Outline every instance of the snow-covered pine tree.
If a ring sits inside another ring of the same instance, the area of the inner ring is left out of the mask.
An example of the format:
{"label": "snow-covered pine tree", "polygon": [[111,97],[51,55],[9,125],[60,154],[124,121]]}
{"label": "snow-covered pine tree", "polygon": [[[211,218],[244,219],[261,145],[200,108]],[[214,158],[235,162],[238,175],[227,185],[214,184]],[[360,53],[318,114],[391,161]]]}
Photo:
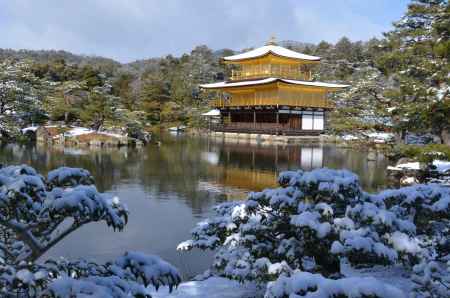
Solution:
{"label": "snow-covered pine tree", "polygon": [[354,71],[350,79],[352,83],[352,87],[339,94],[333,95],[334,101],[336,104],[336,108],[331,114],[330,119],[331,123],[330,128],[337,134],[352,131],[352,132],[363,131],[372,129],[383,130],[391,126],[390,110],[391,107],[390,98],[385,95],[385,90],[389,84],[387,77],[382,74],[378,69],[367,64],[361,63]]}
{"label": "snow-covered pine tree", "polygon": [[4,297],[109,297],[151,297],[147,285],[152,284],[157,288],[161,285],[167,285],[171,289],[180,283],[180,275],[174,267],[158,257],[137,252],[127,252],[114,261],[102,264],[80,260],[75,261],[49,259],[44,261],[35,261],[57,243],[82,226],[94,222],[103,222],[117,231],[123,229],[127,222],[128,211],[118,198],[99,192],[93,184],[93,178],[87,170],[63,167],[52,171],[45,178],[30,167],[23,165],[0,168],[0,295]]}
{"label": "snow-covered pine tree", "polygon": [[89,95],[87,101],[80,110],[79,115],[80,119],[90,127],[95,130],[100,130],[103,126],[107,120],[112,120],[114,115],[113,110],[114,112],[114,97],[110,95],[100,91],[94,90]]}
{"label": "snow-covered pine tree", "polygon": [[[266,297],[287,297],[291,294],[324,293],[324,297],[403,297],[399,290],[375,280],[356,277],[346,278],[342,265],[350,265],[354,268],[367,268],[392,265],[401,266],[411,277],[416,276],[418,297],[426,297],[427,293],[445,293],[446,288],[450,286],[450,274],[447,262],[449,258],[450,190],[440,185],[421,185],[369,194],[362,190],[357,175],[345,170],[316,169],[310,172],[285,172],[280,175],[279,182],[281,187],[250,194],[246,201],[220,204],[215,208],[216,216],[200,223],[192,230],[192,239],[180,244],[178,250],[188,250],[196,247],[202,249],[216,249],[213,271],[222,276],[241,281],[254,281],[264,284],[268,283]],[[422,273],[419,267],[430,262],[437,264],[429,270],[435,275]],[[438,266],[440,271],[432,270]]]}
{"label": "snow-covered pine tree", "polygon": [[403,18],[394,24],[394,30],[386,34],[386,44],[388,51],[377,60],[377,65],[388,75],[394,74],[399,83],[399,92],[392,92],[392,103],[396,105],[395,113],[396,127],[400,130],[426,132],[431,131],[442,138],[450,126],[450,111],[442,108],[448,105],[450,84],[448,75],[450,68],[448,59],[450,46],[449,40],[450,30],[448,25],[450,17],[450,7],[447,0],[413,0]]}
{"label": "snow-covered pine tree", "polygon": [[41,87],[45,89],[40,83],[34,75],[30,74],[27,68],[29,64],[21,62],[5,60],[0,65],[0,137],[7,138],[11,138],[20,135],[20,128],[25,125],[29,125],[32,123],[39,123],[46,115],[42,109],[42,98],[40,92]]}

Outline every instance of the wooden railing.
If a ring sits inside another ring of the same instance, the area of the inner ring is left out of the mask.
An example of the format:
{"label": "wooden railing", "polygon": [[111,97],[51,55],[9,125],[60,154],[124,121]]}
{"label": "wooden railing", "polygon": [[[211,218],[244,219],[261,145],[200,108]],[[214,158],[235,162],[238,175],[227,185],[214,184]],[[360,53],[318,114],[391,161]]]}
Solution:
{"label": "wooden railing", "polygon": [[328,108],[332,108],[334,107],[333,103],[329,100],[324,95],[311,93],[313,94],[306,94],[303,96],[299,96],[295,97],[286,95],[281,97],[277,95],[269,96],[255,96],[253,93],[253,96],[235,96],[229,99],[215,99],[210,102],[211,106],[215,108],[236,107],[259,106],[284,106],[305,107]]}
{"label": "wooden railing", "polygon": [[229,122],[231,123],[226,123],[221,127],[225,127],[231,129],[247,129],[268,130],[279,130],[285,128],[287,128],[287,125],[280,124],[274,123],[264,123],[258,122],[254,123],[246,122]]}
{"label": "wooden railing", "polygon": [[303,130],[299,128],[292,128],[287,124],[265,123],[257,123],[235,122],[231,123],[217,124],[210,127],[211,131],[226,132],[233,132],[265,134],[273,134],[280,135],[278,134],[289,135],[319,135],[323,130]]}
{"label": "wooden railing", "polygon": [[246,66],[241,69],[237,70],[232,70],[231,80],[244,80],[261,78],[274,77],[281,78],[298,80],[309,81],[311,80],[311,71],[307,70],[303,70],[298,67],[287,65],[254,65]]}

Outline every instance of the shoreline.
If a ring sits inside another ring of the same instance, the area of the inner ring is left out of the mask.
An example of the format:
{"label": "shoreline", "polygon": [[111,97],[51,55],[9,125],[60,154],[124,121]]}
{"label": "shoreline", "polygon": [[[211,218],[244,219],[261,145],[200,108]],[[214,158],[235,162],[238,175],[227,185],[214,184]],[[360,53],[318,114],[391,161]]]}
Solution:
{"label": "shoreline", "polygon": [[38,126],[28,127],[21,130],[24,137],[28,139],[29,143],[44,144],[51,146],[74,147],[114,148],[114,147],[118,148],[126,146],[141,147],[144,145],[144,141],[130,136],[127,134],[120,131],[96,130],[84,127],[60,125],[44,125],[42,126]]}
{"label": "shoreline", "polygon": [[232,143],[246,143],[252,145],[289,145],[312,144],[322,144],[320,145],[328,144],[343,148],[362,148],[360,149],[388,152],[392,150],[393,144],[387,143],[377,143],[367,139],[350,140],[346,140],[336,135],[321,134],[317,136],[294,136],[276,135],[264,134],[242,133],[220,132],[197,130],[190,130],[185,133],[191,136],[197,136],[216,139]]}
{"label": "shoreline", "polygon": [[[369,139],[346,139],[341,136],[330,134],[321,134],[317,136],[294,136],[248,133],[224,132],[217,132],[192,128],[176,134],[196,137],[209,138],[229,143],[239,143],[262,146],[268,146],[283,145],[281,146],[306,144],[317,145],[332,145],[342,148],[358,148],[370,151],[380,151],[384,153],[391,152],[393,148],[396,144],[389,142],[380,143]],[[0,142],[6,144],[12,143],[29,144],[36,144],[69,148],[110,148],[133,147],[141,147],[147,144],[151,144],[151,140],[147,143],[140,140],[123,135],[119,136],[115,135],[110,135],[94,132],[90,134],[69,136],[64,133],[53,136],[46,135],[43,137],[38,135],[26,140],[18,140],[0,139]],[[101,140],[95,135],[101,135]],[[166,133],[170,133],[167,129]],[[93,137],[86,137],[89,135]]]}

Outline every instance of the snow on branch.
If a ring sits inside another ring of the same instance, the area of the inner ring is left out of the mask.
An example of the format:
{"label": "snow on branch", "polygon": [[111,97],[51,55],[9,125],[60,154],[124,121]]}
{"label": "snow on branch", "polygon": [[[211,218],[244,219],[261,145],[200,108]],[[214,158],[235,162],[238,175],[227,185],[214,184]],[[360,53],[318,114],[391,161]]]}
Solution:
{"label": "snow on branch", "polygon": [[71,261],[62,259],[56,260],[51,259],[39,264],[35,261],[57,243],[86,223],[103,221],[115,229],[122,230],[127,223],[128,211],[118,198],[99,192],[93,184],[94,179],[88,171],[83,169],[63,167],[49,172],[47,179],[32,168],[25,165],[0,168],[0,234],[2,238],[0,245],[0,295],[24,297],[36,296],[55,297],[151,297],[149,286],[151,284],[157,289],[161,286],[168,286],[170,291],[180,283],[181,277],[176,268],[156,256],[135,252],[128,252],[114,261],[102,265],[83,260]]}
{"label": "snow on branch", "polygon": [[138,252],[127,252],[122,256],[118,257],[115,261],[104,265],[100,265],[84,261],[72,262],[52,262],[53,272],[58,278],[52,280],[47,289],[46,294],[51,297],[64,297],[85,295],[89,297],[131,297],[150,297],[151,290],[147,285],[152,285],[157,289],[162,285],[168,286],[170,291],[182,281],[178,270],[168,263],[156,256],[143,254]]}
{"label": "snow on branch", "polygon": [[85,185],[90,185],[94,183],[94,180],[89,171],[79,168],[60,167],[60,168],[50,171],[47,176],[48,178],[48,183],[53,186],[57,186],[61,187],[64,186],[73,186],[82,184]]}
{"label": "snow on branch", "polygon": [[[50,172],[47,179],[27,165],[0,167],[0,227],[4,234],[10,235],[10,239],[1,250],[5,251],[5,256],[12,263],[23,261],[35,260],[63,238],[86,223],[97,221],[104,221],[115,229],[121,230],[127,222],[128,212],[125,206],[121,204],[119,200],[103,193],[99,193],[92,183],[93,179],[89,172],[83,169],[71,168],[64,167]],[[58,229],[62,222],[72,218],[72,224],[62,229]]]}
{"label": "snow on branch", "polygon": [[127,212],[126,208],[115,201],[115,199],[105,194],[100,194],[94,186],[79,185],[69,189],[54,188],[49,194],[50,201],[48,205],[49,216],[53,218],[62,217],[73,217],[77,223],[81,223],[91,221],[96,221],[105,220],[108,225],[121,230],[125,225],[127,221]]}
{"label": "snow on branch", "polygon": [[[348,263],[355,268],[378,266],[404,265],[411,274],[411,267],[427,261],[435,262],[442,267],[449,260],[450,218],[449,206],[450,190],[440,185],[429,184],[384,191],[377,194],[370,194],[363,191],[355,174],[345,170],[317,169],[309,172],[293,171],[281,173],[279,179],[280,187],[250,194],[245,201],[220,204],[214,208],[216,215],[198,224],[192,231],[192,238],[180,244],[178,250],[189,250],[195,248],[217,250],[212,269],[220,275],[241,281],[255,281],[264,283],[275,280],[282,275],[289,276],[298,270],[306,274],[320,274],[320,279],[329,278],[332,285],[353,284],[344,280],[341,264]],[[447,285],[448,270],[442,270],[439,278]],[[430,285],[420,276],[416,279],[424,282],[416,289]],[[343,297],[353,297],[348,292],[342,292]],[[373,293],[374,297],[389,297]]]}

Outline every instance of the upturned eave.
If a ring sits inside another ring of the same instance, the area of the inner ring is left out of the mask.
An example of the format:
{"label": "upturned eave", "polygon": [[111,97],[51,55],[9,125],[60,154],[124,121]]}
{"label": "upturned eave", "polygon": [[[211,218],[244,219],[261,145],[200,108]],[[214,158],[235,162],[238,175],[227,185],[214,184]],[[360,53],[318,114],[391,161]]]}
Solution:
{"label": "upturned eave", "polygon": [[228,81],[200,85],[200,88],[204,89],[217,90],[226,90],[232,88],[248,87],[253,86],[258,86],[276,83],[279,83],[291,85],[296,85],[316,88],[325,89],[328,91],[338,91],[350,87],[350,85],[320,82],[307,81],[293,80],[278,78],[264,78],[266,79],[252,80],[243,81],[235,82],[226,82]]}

